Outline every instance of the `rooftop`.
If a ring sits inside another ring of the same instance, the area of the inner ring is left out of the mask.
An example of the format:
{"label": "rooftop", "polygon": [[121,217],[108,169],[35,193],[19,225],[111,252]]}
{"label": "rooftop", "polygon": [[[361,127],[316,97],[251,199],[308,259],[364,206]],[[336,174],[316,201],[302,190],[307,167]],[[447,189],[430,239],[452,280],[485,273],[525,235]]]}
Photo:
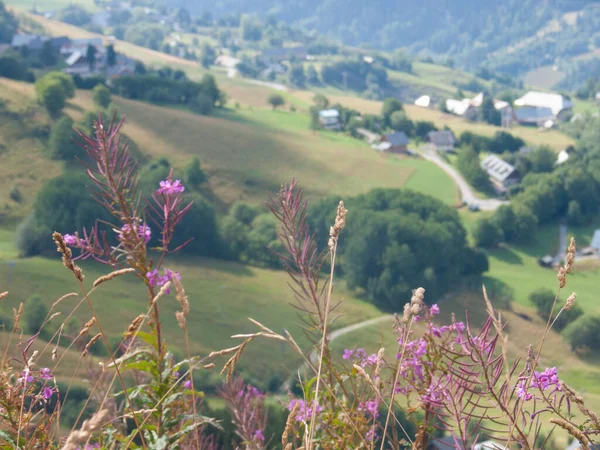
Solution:
{"label": "rooftop", "polygon": [[511,165],[495,155],[489,155],[481,162],[481,166],[489,175],[491,177],[500,182],[504,181],[514,173],[516,169]]}
{"label": "rooftop", "polygon": [[572,108],[572,102],[567,98],[562,95],[532,91],[525,93],[525,95],[514,102],[515,105],[521,107],[547,108],[551,110],[554,116],[558,115],[563,110]]}
{"label": "rooftop", "polygon": [[390,134],[386,134],[384,137],[385,141],[390,143],[390,145],[394,147],[399,146],[404,146],[408,145],[409,141],[409,137],[402,131],[398,131]]}
{"label": "rooftop", "polygon": [[455,138],[451,130],[442,130],[440,131],[431,131],[427,134],[427,138],[429,142],[430,142],[436,146],[454,146],[455,142]]}
{"label": "rooftop", "polygon": [[319,111],[319,116],[322,118],[338,118],[339,116],[339,111],[336,109],[329,109],[327,110],[323,110]]}

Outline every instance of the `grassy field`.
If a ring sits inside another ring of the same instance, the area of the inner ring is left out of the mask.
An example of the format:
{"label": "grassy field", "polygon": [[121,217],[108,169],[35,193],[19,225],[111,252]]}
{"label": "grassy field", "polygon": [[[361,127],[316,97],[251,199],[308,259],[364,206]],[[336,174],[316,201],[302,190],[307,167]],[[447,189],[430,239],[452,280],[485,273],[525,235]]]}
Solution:
{"label": "grassy field", "polygon": [[[191,342],[195,354],[206,356],[210,351],[231,346],[230,335],[255,330],[246,318],[252,317],[279,332],[288,328],[301,343],[306,343],[300,330],[295,324],[299,322],[295,310],[288,304],[294,301],[293,294],[287,287],[287,278],[284,272],[259,269],[222,261],[193,258],[185,259],[179,258],[175,261],[167,261],[167,267],[180,272],[191,303],[191,312],[189,317]],[[63,267],[58,256],[52,259],[36,258],[14,260],[14,267],[9,268],[5,256],[12,256],[9,230],[3,230],[0,234],[2,241],[0,245],[0,287],[11,292],[1,307],[7,312],[33,294],[39,294],[49,306],[60,296],[69,292],[79,292],[76,283],[71,273]],[[108,335],[115,336],[125,331],[133,318],[146,311],[147,303],[142,284],[132,277],[121,277],[103,285],[90,297]],[[270,342],[257,342],[248,348],[248,354],[240,366],[263,380],[275,374],[288,375],[290,366],[298,362],[296,356]],[[342,326],[379,315],[377,309],[353,297],[338,283],[335,298],[345,300],[339,312],[343,314],[336,326]],[[172,295],[161,299],[162,320],[166,339],[179,348],[183,348],[184,338],[177,327],[174,314],[179,306]],[[83,262],[81,265],[86,275],[85,284],[89,290],[94,279],[110,271],[109,267]],[[80,299],[76,297],[60,304],[56,309],[67,314]],[[85,305],[76,312],[76,317],[83,323],[89,319],[90,313]]]}
{"label": "grassy field", "polygon": [[[55,161],[47,161],[47,154],[45,146],[39,136],[45,132],[50,122],[47,114],[28,100],[24,101],[21,86],[13,87],[0,82],[0,97],[3,101],[3,105],[0,109],[0,179],[2,183],[0,190],[0,221],[12,221],[22,218],[30,211],[37,192],[43,183],[60,173],[63,165]],[[19,198],[11,198],[11,191],[19,192]]]}

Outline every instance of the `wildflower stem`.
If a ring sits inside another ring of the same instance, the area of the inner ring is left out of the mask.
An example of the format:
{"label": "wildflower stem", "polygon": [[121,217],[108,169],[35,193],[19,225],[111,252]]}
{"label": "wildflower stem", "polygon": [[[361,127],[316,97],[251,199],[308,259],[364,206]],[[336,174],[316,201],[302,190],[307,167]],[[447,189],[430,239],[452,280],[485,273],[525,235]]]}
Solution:
{"label": "wildflower stem", "polygon": [[82,281],[78,279],[78,283],[92,314],[95,319],[105,345],[109,353],[122,387],[127,402],[132,411],[132,417],[136,426],[136,433],[139,433],[143,447],[147,448],[142,431],[135,416],[135,410],[132,402],[127,392],[127,388],[124,381],[118,365],[117,364],[105,334],[89,297],[83,285]]}
{"label": "wildflower stem", "polygon": [[320,352],[319,364],[317,372],[317,378],[315,390],[315,397],[312,408],[309,437],[309,442],[307,442],[307,450],[311,450],[316,422],[316,413],[319,397],[319,393],[324,353],[326,345],[329,310],[330,300],[332,295],[334,274],[337,249],[337,240],[330,249],[331,259],[331,264],[328,289],[325,301],[323,329]]}

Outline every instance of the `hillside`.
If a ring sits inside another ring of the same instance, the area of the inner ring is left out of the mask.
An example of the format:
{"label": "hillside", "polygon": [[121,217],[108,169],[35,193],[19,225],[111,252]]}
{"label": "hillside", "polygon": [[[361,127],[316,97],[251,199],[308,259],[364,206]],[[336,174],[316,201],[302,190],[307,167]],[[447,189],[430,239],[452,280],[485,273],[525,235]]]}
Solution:
{"label": "hillside", "polygon": [[[295,176],[308,187],[308,192],[321,196],[332,193],[347,196],[367,191],[375,187],[408,187],[437,197],[450,204],[457,203],[457,192],[451,180],[438,167],[419,159],[393,156],[383,157],[363,142],[338,133],[324,131],[314,134],[309,130],[307,114],[246,108],[227,113],[222,117],[205,117],[179,110],[165,108],[129,100],[115,98],[115,103],[128,118],[124,131],[149,159],[165,156],[177,167],[183,167],[192,156],[199,156],[210,177],[211,188],[224,205],[246,197],[257,202],[263,202],[267,192],[275,192],[281,184]],[[89,91],[79,91],[66,110],[76,120],[81,118],[85,110],[94,110]],[[0,78],[0,85],[7,90],[20,91],[25,98],[33,99],[33,85]]]}
{"label": "hillside", "polygon": [[462,66],[476,69],[485,64],[515,74],[546,64],[548,52],[555,58],[569,58],[587,52],[595,46],[588,33],[596,31],[593,27],[598,13],[593,9],[597,2],[582,0],[568,2],[557,0],[541,3],[534,0],[479,2],[475,0],[439,0],[411,1],[399,3],[387,0],[366,3],[357,1],[325,0],[311,0],[300,3],[291,3],[278,0],[257,0],[251,1],[225,0],[208,4],[184,0],[178,0],[176,4],[198,14],[208,10],[219,17],[237,13],[259,14],[263,16],[269,14],[294,24],[300,25],[341,41],[348,45],[367,45],[385,49],[408,47],[414,52],[424,52],[444,59],[450,57]]}

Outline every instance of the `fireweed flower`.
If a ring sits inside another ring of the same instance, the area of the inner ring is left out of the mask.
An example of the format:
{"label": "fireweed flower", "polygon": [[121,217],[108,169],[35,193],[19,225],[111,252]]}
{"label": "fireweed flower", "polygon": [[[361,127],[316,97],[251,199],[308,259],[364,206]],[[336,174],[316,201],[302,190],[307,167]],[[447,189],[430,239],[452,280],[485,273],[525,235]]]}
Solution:
{"label": "fireweed flower", "polygon": [[429,311],[431,315],[438,315],[440,314],[440,310],[438,305],[436,304],[435,304],[430,307]]}
{"label": "fireweed flower", "polygon": [[253,440],[254,439],[260,441],[260,442],[264,442],[265,439],[264,435],[263,430],[259,429],[254,432]]}
{"label": "fireweed flower", "polygon": [[289,402],[288,406],[288,410],[291,411],[297,403],[300,405],[297,413],[295,419],[299,422],[306,422],[310,420],[312,416],[313,410],[314,408],[316,416],[321,412],[323,408],[317,403],[315,409],[315,400],[310,405],[301,399],[294,399]]}
{"label": "fireweed flower", "polygon": [[377,400],[369,400],[371,401],[364,402],[360,402],[358,408],[359,411],[365,412],[367,413],[374,418],[377,418],[379,415],[379,404]]}
{"label": "fireweed flower", "polygon": [[192,387],[192,381],[189,379],[185,381],[184,386],[185,389],[191,389]]}
{"label": "fireweed flower", "polygon": [[[553,388],[552,393],[562,390],[561,382],[559,380],[556,367],[547,368],[541,373],[537,371],[535,372],[531,381],[530,387],[539,389],[541,391],[545,391]],[[533,399],[534,395],[525,389],[526,381],[527,377],[523,377],[519,382],[517,386],[516,393],[518,398],[521,398],[527,401]]]}
{"label": "fireweed flower", "polygon": [[34,377],[29,370],[25,369],[21,374],[21,377],[18,379],[20,382],[31,383],[34,381]]}
{"label": "fireweed flower", "polygon": [[45,400],[49,400],[52,396],[54,391],[51,387],[44,387],[42,393]]}
{"label": "fireweed flower", "polygon": [[371,442],[377,439],[378,437],[377,433],[374,428],[370,428],[368,432],[365,435],[365,439],[367,442]]}
{"label": "fireweed flower", "polygon": [[44,380],[48,380],[52,378],[52,375],[49,368],[42,368],[40,371],[40,378]]}
{"label": "fireweed flower", "polygon": [[[133,228],[139,238],[143,238],[145,243],[149,242],[151,238],[151,229],[148,225],[144,224],[134,225]],[[119,240],[122,240],[124,235],[131,233],[131,228],[130,224],[125,224],[118,233]]]}
{"label": "fireweed flower", "polygon": [[72,246],[77,244],[77,237],[73,235],[69,234],[65,234],[64,233],[63,238],[66,244]]}
{"label": "fireweed flower", "polygon": [[171,181],[173,180],[169,179],[160,182],[160,188],[155,192],[158,194],[169,195],[183,193],[185,189],[180,180]]}
{"label": "fireweed flower", "polygon": [[[170,270],[165,268],[163,271],[163,275],[159,275],[157,268],[147,273],[146,277],[150,286],[156,287],[160,287],[164,285],[169,281],[171,281],[175,276],[179,280],[182,278],[178,272],[174,272]],[[170,289],[168,289],[164,292],[169,295]]]}

